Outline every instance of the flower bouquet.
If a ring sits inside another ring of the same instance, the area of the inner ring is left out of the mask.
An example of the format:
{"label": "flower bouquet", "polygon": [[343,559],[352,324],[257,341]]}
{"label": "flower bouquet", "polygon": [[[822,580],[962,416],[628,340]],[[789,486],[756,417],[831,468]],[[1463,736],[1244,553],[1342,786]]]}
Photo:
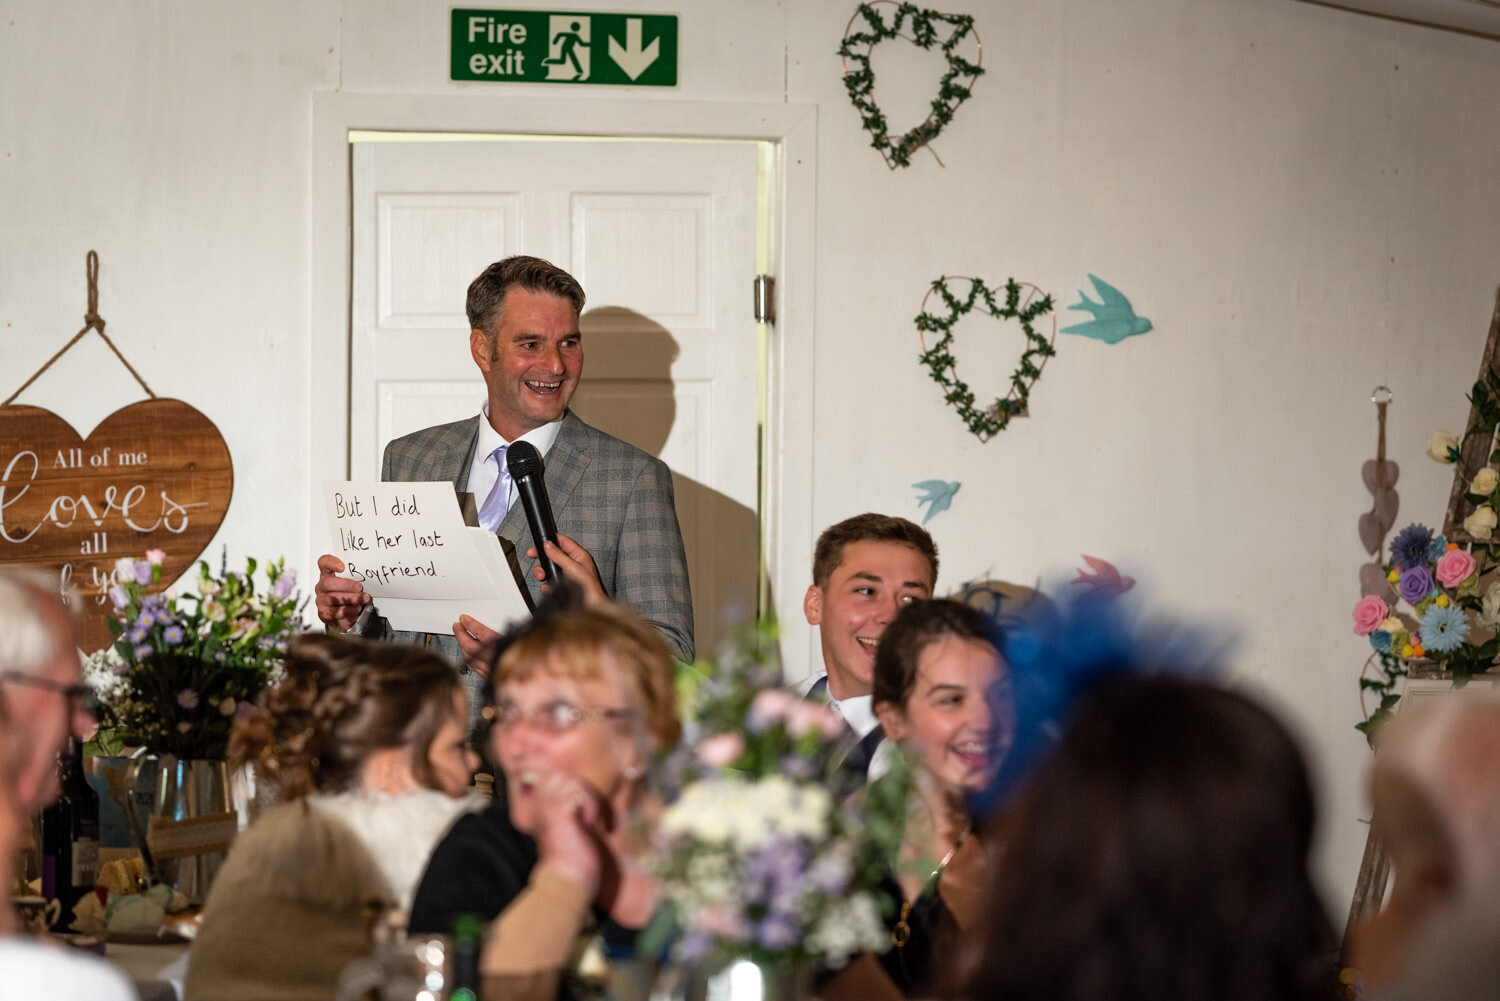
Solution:
{"label": "flower bouquet", "polygon": [[[1393,594],[1364,596],[1353,608],[1354,632],[1368,639],[1380,664],[1380,678],[1361,678],[1361,687],[1380,696],[1376,710],[1359,728],[1369,736],[1387,716],[1400,697],[1395,694],[1396,683],[1412,660],[1425,660],[1451,672],[1457,686],[1465,685],[1471,676],[1491,668],[1500,654],[1500,638],[1494,631],[1500,624],[1500,581],[1488,580],[1498,564],[1488,546],[1477,547],[1477,556],[1424,525],[1412,523],[1397,534],[1390,547],[1391,559],[1384,567]],[[1393,607],[1386,598],[1395,597]]]}
{"label": "flower bouquet", "polygon": [[117,754],[125,747],[143,747],[150,753],[182,759],[224,759],[233,719],[251,710],[259,692],[276,679],[288,639],[300,630],[300,610],[294,575],[280,559],[264,567],[269,584],[264,595],[255,591],[256,560],[250,559],[243,574],[221,570],[217,577],[200,561],[197,594],[180,596],[173,590],[151,593],[161,582],[163,552],[151,549],[144,560],[121,559],[116,567],[117,582],[109,591],[114,610],[108,624],[116,642],[85,660],[85,680],[95,691],[100,729],[95,748],[103,754]]}
{"label": "flower bouquet", "polygon": [[899,844],[905,808],[905,784],[888,782],[850,799],[863,783],[837,768],[848,733],[842,721],[827,707],[802,700],[782,688],[772,631],[764,625],[751,628],[729,645],[691,693],[689,736],[663,767],[668,802],[659,823],[657,851],[666,915],[675,932],[672,959],[708,971],[738,960],[749,960],[768,972],[843,966],[856,952],[884,950],[891,940],[882,920],[882,895],[877,887]]}

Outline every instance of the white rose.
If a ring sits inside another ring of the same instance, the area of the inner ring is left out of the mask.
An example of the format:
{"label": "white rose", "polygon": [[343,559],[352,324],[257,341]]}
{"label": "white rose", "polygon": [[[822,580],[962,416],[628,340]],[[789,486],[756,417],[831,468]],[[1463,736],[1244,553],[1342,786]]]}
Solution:
{"label": "white rose", "polygon": [[1490,538],[1493,530],[1497,525],[1497,515],[1488,505],[1482,505],[1464,519],[1464,530],[1476,539],[1484,540]]}
{"label": "white rose", "polygon": [[1476,474],[1470,486],[1470,491],[1475,494],[1488,495],[1492,493],[1500,483],[1500,474],[1493,468],[1485,467]]}
{"label": "white rose", "polygon": [[1482,608],[1477,620],[1481,625],[1491,628],[1500,627],[1500,582],[1493,582],[1488,588],[1482,600]]}
{"label": "white rose", "polygon": [[1432,459],[1448,465],[1451,461],[1449,449],[1457,449],[1458,441],[1454,436],[1444,431],[1436,431],[1431,436],[1427,452]]}

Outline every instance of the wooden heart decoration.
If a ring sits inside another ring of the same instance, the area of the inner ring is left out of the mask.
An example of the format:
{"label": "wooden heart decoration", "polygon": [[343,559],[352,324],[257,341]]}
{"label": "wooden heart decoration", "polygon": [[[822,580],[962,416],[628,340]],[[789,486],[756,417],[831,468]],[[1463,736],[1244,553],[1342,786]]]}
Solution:
{"label": "wooden heart decoration", "polygon": [[124,407],[105,418],[85,440],[71,425],[47,409],[29,406],[0,406],[0,564],[31,566],[61,575],[65,591],[74,586],[82,649],[92,653],[112,641],[106,622],[112,607],[107,592],[115,581],[115,562],[124,556],[142,560],[147,549],[164,550],[162,582],[176,580],[201,554],[226,516],[233,489],[233,467],[227,446],[217,427],[202,413],[181,400],[154,398]]}
{"label": "wooden heart decoration", "polygon": [[[949,14],[894,0],[876,0],[860,4],[849,22],[839,50],[843,60],[845,88],[861,117],[863,127],[873,136],[871,145],[879,151],[890,168],[909,166],[912,152],[934,139],[951,120],[957,107],[971,95],[972,82],[985,71],[978,61],[971,63],[957,53],[957,48],[973,31],[973,15]],[[947,70],[940,80],[937,95],[930,103],[931,112],[925,120],[892,141],[884,113],[876,105],[873,95],[875,79],[869,57],[877,44],[900,37],[927,51],[937,47],[947,60]],[[897,7],[893,21],[888,25],[874,8],[881,3]],[[939,27],[947,25],[953,29],[946,39],[939,39]],[[858,31],[851,30],[860,17],[865,25]],[[911,35],[901,34],[907,28]]]}
{"label": "wooden heart decoration", "polygon": [[[1036,286],[1009,279],[1004,288],[1003,306],[980,279],[963,276],[944,276],[932,283],[915,323],[922,339],[921,361],[928,367],[933,379],[946,390],[944,399],[956,409],[970,431],[984,442],[1005,428],[1013,417],[1026,416],[1030,390],[1038,378],[1047,359],[1055,354],[1056,321],[1054,317],[1050,339],[1037,332],[1032,321],[1053,311],[1053,299]],[[952,354],[953,342],[952,328],[961,317],[977,308],[998,320],[1018,320],[1026,339],[1026,346],[1011,377],[1009,394],[984,407],[976,406],[975,395],[966,382],[957,376],[957,361]],[[968,280],[971,284],[965,298],[956,297],[947,285],[948,281]],[[926,312],[927,300],[936,293],[946,306],[946,313]],[[930,348],[927,342],[927,334],[937,334]]]}

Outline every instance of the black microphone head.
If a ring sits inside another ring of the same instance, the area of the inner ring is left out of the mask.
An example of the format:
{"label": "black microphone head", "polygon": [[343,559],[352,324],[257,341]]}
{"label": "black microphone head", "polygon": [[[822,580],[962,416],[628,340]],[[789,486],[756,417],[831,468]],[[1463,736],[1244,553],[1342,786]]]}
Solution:
{"label": "black microphone head", "polygon": [[525,441],[518,441],[508,447],[506,454],[507,468],[513,480],[518,480],[523,477],[537,475],[542,472],[542,459],[534,445]]}

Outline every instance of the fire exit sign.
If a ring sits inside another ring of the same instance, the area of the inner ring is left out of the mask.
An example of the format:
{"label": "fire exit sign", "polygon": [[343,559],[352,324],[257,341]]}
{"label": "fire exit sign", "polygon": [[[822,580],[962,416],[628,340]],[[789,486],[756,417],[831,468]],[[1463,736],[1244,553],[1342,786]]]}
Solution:
{"label": "fire exit sign", "polygon": [[456,9],[451,9],[451,80],[459,81],[673,87],[678,83],[678,15],[665,14],[570,12],[551,10]]}

